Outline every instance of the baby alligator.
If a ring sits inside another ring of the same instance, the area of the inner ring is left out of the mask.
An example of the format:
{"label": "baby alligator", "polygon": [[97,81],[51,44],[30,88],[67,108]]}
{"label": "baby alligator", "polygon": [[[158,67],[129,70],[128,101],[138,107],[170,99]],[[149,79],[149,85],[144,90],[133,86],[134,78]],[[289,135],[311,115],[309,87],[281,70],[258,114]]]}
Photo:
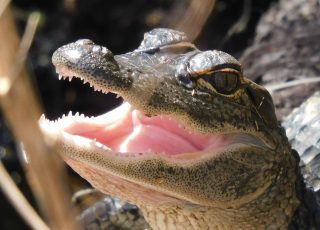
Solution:
{"label": "baby alligator", "polygon": [[61,47],[53,55],[52,59],[60,78],[78,77],[95,89],[104,93],[112,92],[121,96],[125,102],[111,112],[92,118],[71,114],[56,121],[41,119],[40,123],[45,134],[56,139],[58,148],[66,162],[77,172],[94,186],[103,192],[133,203],[139,207],[152,229],[284,229],[305,226],[315,227],[315,216],[308,215],[308,220],[300,213],[309,213],[304,201],[305,185],[301,180],[298,155],[290,146],[284,130],[277,121],[271,96],[264,88],[247,79],[243,74],[240,63],[234,58],[226,53],[214,50],[206,51],[199,51],[195,45],[189,42],[184,33],[168,29],[154,29],[146,34],[138,49],[122,55],[114,55],[107,48],[95,44],[89,40],[80,40]]}

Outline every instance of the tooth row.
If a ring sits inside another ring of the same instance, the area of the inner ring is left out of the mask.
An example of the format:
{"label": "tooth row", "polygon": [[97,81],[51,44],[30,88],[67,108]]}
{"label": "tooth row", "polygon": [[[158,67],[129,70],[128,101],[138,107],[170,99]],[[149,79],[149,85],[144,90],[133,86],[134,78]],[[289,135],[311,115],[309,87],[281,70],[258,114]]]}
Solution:
{"label": "tooth row", "polygon": [[106,150],[111,151],[111,149],[105,145],[97,141],[96,138],[92,139],[91,144],[92,145],[93,145],[99,148]]}
{"label": "tooth row", "polygon": [[73,76],[66,76],[59,74],[58,79],[60,80],[64,79],[62,80],[69,80],[70,83],[73,78]]}
{"label": "tooth row", "polygon": [[[94,91],[101,92],[108,95],[109,91],[97,87],[93,84],[84,78],[80,76],[78,77],[76,77],[82,80],[84,84],[89,83],[90,87],[94,89]],[[60,79],[58,80],[69,80],[70,83],[71,81],[72,80],[74,76],[65,76],[58,73],[59,74],[58,78]],[[118,98],[121,96],[119,95],[115,96]]]}

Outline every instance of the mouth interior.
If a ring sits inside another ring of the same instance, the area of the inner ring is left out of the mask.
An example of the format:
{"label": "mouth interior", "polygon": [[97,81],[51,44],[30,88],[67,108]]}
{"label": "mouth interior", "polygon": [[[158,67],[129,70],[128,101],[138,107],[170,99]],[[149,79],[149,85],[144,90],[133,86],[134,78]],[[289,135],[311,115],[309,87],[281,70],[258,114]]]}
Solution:
{"label": "mouth interior", "polygon": [[165,155],[172,155],[190,153],[207,152],[211,150],[216,150],[225,146],[230,143],[230,138],[227,138],[227,135],[209,135],[199,134],[192,132],[182,125],[177,120],[166,115],[162,115],[150,117],[146,116],[141,112],[133,108],[129,103],[125,102],[122,105],[111,111],[99,116],[89,118],[82,115],[72,115],[64,116],[55,122],[55,127],[59,127],[59,130],[75,136],[79,136],[91,140],[95,140],[111,151],[124,154],[154,153]]}

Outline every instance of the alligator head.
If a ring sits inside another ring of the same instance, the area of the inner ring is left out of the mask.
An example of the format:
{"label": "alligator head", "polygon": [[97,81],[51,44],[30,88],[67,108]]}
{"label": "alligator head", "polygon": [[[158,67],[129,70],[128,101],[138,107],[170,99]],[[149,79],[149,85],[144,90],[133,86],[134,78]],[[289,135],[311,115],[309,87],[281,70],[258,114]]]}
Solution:
{"label": "alligator head", "polygon": [[200,51],[187,39],[184,33],[168,29],[155,29],[146,34],[138,49],[122,55],[113,55],[111,51],[88,40],[82,40],[60,47],[53,55],[52,59],[60,78],[68,78],[77,77],[88,83],[95,90],[115,93],[121,96],[125,102],[113,111],[91,118],[71,114],[56,121],[41,119],[40,124],[45,134],[56,139],[58,148],[66,162],[77,172],[95,187],[104,192],[132,202],[141,208],[147,220],[154,229],[179,229],[250,228],[266,226],[284,227],[289,223],[297,204],[294,186],[297,164],[283,130],[277,121],[271,96],[264,88],[245,78],[241,66],[237,60],[228,54],[217,50]]}

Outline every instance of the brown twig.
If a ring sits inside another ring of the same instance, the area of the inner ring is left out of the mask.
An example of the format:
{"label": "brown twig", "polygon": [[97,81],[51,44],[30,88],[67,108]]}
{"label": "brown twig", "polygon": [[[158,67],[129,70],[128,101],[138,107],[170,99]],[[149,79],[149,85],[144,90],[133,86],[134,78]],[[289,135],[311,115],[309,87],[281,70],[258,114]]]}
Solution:
{"label": "brown twig", "polygon": [[286,82],[274,84],[264,85],[264,86],[271,94],[275,91],[280,90],[291,87],[293,87],[304,84],[307,84],[320,82],[320,78],[319,76],[315,77],[311,77],[311,78],[305,76],[301,76],[301,79],[289,81],[290,82]]}

